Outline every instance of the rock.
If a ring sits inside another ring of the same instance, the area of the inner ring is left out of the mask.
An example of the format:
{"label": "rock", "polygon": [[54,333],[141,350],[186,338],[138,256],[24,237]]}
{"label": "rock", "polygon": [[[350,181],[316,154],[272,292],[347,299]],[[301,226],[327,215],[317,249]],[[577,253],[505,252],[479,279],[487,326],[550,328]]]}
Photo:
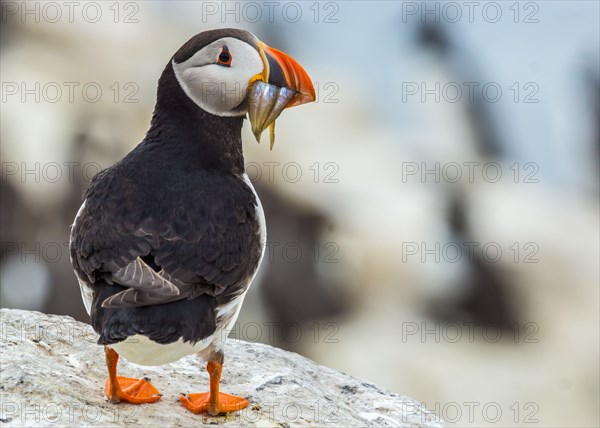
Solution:
{"label": "rock", "polygon": [[129,425],[176,426],[204,425],[285,427],[290,426],[372,426],[441,427],[443,422],[414,400],[382,389],[372,384],[317,364],[299,355],[261,344],[230,340],[225,346],[225,362],[222,383],[222,391],[247,397],[252,404],[240,412],[224,416],[195,415],[185,410],[178,400],[180,392],[200,392],[208,389],[208,376],[203,364],[193,355],[175,363],[158,367],[139,366],[120,359],[119,374],[129,377],[149,376],[163,395],[159,403],[142,405],[110,404],[104,396],[106,370],[103,349],[96,344],[97,336],[89,326],[66,316],[48,315],[37,312],[1,309],[1,351],[0,421],[5,426],[117,426]]}

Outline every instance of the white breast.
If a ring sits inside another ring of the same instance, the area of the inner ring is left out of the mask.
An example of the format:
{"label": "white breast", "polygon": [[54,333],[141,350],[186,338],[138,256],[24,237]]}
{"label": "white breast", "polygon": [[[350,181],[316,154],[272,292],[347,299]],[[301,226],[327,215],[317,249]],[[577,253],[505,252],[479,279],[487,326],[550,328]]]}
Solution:
{"label": "white breast", "polygon": [[252,191],[255,196],[257,204],[256,207],[257,208],[256,213],[257,218],[255,219],[259,222],[260,240],[262,249],[262,253],[259,262],[259,266],[265,251],[267,234],[265,217],[263,208],[260,200],[247,174],[245,172],[242,177],[242,178]]}
{"label": "white breast", "polygon": [[[79,284],[83,302],[86,310],[89,316],[91,310],[91,306],[93,301],[93,290],[91,286],[86,282],[85,278],[80,277],[80,276],[75,269],[75,274],[78,280]],[[86,201],[84,200],[77,213],[71,227],[70,242],[70,246],[73,239],[72,235],[72,231],[75,227],[77,221],[84,209]],[[70,255],[70,261],[73,266],[73,260]]]}

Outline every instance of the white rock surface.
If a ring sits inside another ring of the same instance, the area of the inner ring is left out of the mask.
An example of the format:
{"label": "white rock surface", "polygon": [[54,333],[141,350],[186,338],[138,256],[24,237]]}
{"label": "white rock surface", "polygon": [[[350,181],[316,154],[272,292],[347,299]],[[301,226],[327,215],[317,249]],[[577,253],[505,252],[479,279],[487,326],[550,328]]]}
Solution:
{"label": "white rock surface", "polygon": [[208,377],[203,363],[193,356],[165,366],[149,367],[139,366],[120,359],[119,375],[130,377],[148,376],[164,396],[158,403],[141,405],[110,404],[103,395],[106,373],[103,349],[96,344],[97,336],[89,326],[66,316],[48,315],[37,312],[2,309],[0,313],[1,320],[0,421],[3,426],[118,426],[131,425],[154,426],[197,426],[201,425],[286,427],[291,426],[365,426],[442,427],[443,422],[412,399],[381,389],[372,384],[317,364],[299,355],[265,345],[232,340],[226,344],[222,391],[247,397],[252,403],[241,412],[219,417],[191,414],[178,402],[179,392],[200,392],[208,389]]}

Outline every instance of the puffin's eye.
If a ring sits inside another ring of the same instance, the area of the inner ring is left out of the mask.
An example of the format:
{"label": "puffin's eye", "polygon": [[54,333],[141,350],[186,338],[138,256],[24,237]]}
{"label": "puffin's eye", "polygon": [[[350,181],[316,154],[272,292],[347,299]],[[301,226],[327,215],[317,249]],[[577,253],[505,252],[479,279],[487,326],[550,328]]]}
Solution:
{"label": "puffin's eye", "polygon": [[225,45],[222,49],[221,53],[219,55],[217,64],[228,67],[232,66],[231,65],[232,57],[228,49]]}

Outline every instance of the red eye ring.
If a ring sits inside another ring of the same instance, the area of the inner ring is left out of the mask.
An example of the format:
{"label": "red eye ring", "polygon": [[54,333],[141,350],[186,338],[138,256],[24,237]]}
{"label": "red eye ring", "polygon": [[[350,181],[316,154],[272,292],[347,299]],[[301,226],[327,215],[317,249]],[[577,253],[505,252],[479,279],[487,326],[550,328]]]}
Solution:
{"label": "red eye ring", "polygon": [[232,57],[227,46],[223,46],[221,53],[219,54],[217,64],[228,67],[231,67]]}

